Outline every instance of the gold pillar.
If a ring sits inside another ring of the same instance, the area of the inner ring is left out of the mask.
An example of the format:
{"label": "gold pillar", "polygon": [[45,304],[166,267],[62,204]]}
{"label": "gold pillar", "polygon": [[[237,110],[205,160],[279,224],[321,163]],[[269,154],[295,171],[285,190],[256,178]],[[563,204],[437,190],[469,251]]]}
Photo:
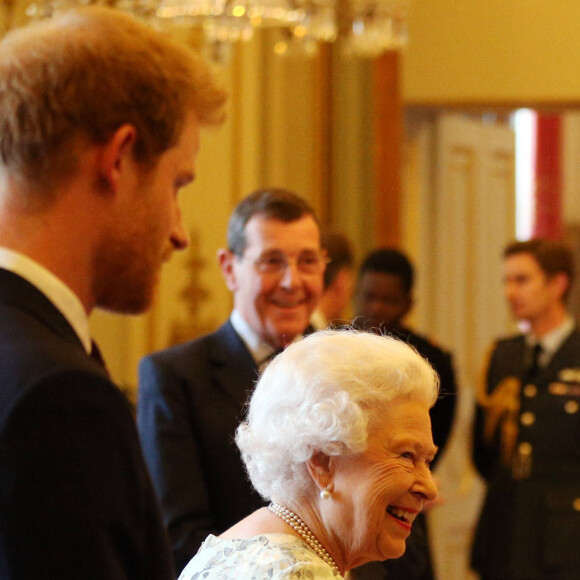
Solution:
{"label": "gold pillar", "polygon": [[402,202],[402,149],[403,111],[400,84],[400,54],[396,52],[388,52],[376,59],[373,72],[373,114],[374,136],[374,176],[375,180],[374,199],[374,238],[376,246],[400,246],[402,239],[401,212]]}

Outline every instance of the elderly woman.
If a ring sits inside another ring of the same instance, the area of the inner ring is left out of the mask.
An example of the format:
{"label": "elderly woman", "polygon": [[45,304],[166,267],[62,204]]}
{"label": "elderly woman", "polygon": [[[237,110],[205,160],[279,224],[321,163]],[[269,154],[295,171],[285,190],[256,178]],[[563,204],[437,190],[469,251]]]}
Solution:
{"label": "elderly woman", "polygon": [[271,505],[256,511],[218,537],[210,535],[180,576],[179,580],[339,579],[350,569],[370,561],[401,557],[415,517],[427,502],[435,499],[437,492],[430,473],[430,464],[436,452],[431,433],[429,410],[438,395],[438,378],[432,367],[407,344],[392,338],[348,330],[315,333],[287,348],[267,367],[251,398],[247,420],[239,426],[236,439],[253,485]]}

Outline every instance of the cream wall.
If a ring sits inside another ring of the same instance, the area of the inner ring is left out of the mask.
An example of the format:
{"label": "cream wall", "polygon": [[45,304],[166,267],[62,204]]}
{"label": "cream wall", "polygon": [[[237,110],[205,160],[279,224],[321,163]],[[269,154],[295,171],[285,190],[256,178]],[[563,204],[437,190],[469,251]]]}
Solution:
{"label": "cream wall", "polygon": [[405,102],[414,104],[507,102],[512,103],[565,102],[580,103],[580,3],[576,0],[551,0],[547,2],[534,0],[412,0],[410,15],[410,41],[404,58],[403,75],[403,94]]}

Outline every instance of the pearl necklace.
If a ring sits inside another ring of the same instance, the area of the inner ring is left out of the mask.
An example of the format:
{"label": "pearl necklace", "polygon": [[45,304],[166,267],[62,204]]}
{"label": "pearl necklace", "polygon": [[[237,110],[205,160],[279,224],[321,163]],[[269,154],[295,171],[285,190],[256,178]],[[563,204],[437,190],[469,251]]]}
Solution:
{"label": "pearl necklace", "polygon": [[334,570],[340,574],[339,570],[334,560],[300,517],[293,512],[282,506],[272,501],[267,508],[280,518],[295,530],[310,547]]}

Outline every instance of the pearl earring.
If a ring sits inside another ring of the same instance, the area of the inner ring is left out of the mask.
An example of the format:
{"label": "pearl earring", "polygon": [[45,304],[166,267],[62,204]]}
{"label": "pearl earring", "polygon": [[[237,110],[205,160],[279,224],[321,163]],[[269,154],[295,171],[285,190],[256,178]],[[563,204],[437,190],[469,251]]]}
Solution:
{"label": "pearl earring", "polygon": [[330,499],[332,495],[330,491],[328,490],[328,486],[325,487],[325,488],[320,491],[320,497],[322,500],[326,500]]}

